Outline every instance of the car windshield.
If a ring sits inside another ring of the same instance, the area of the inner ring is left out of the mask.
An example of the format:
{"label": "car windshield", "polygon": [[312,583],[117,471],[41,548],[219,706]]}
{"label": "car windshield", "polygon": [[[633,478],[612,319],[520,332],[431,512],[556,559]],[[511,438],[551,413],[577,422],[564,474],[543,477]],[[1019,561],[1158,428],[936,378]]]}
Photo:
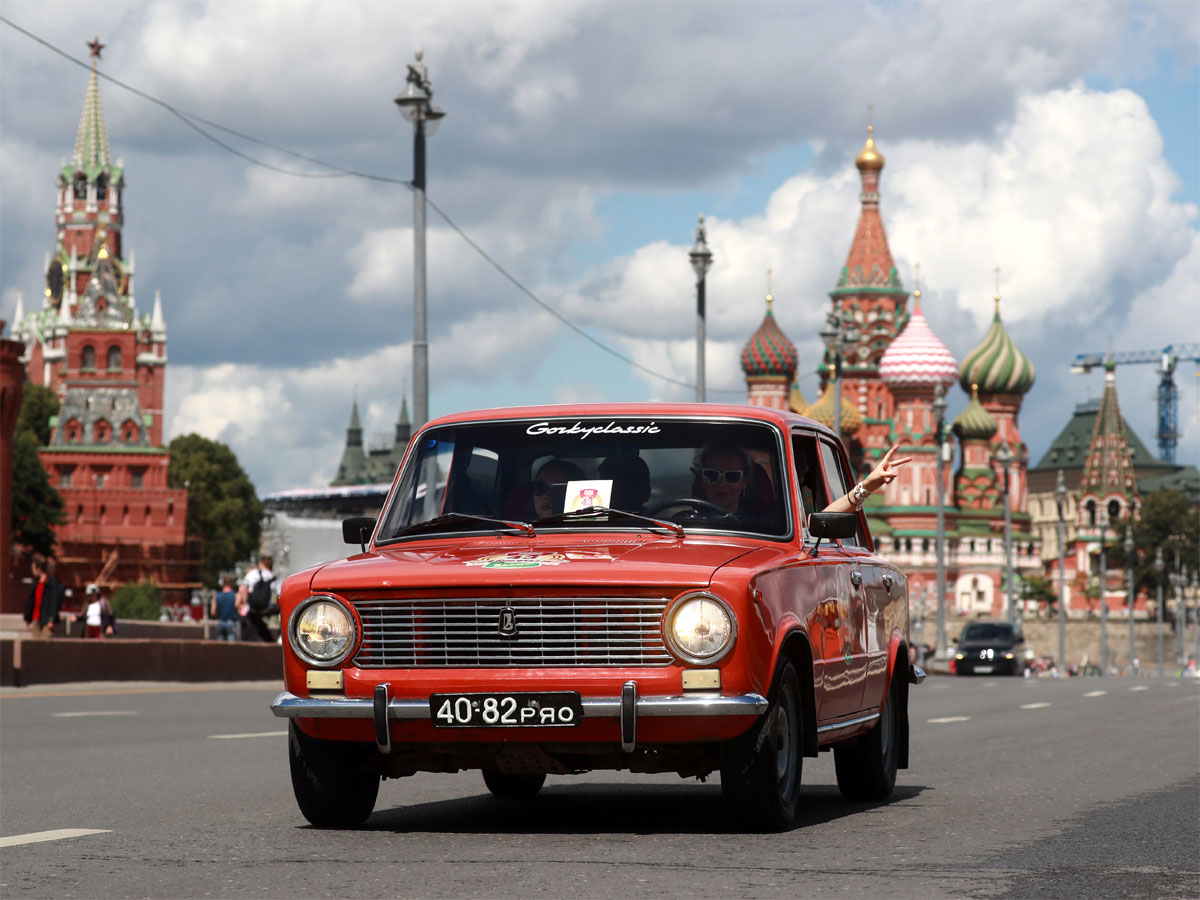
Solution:
{"label": "car windshield", "polygon": [[1013,637],[1013,630],[1011,625],[1000,623],[971,623],[966,626],[962,635],[962,641],[1011,641]]}
{"label": "car windshield", "polygon": [[787,492],[780,465],[781,443],[777,430],[763,423],[735,420],[620,418],[533,419],[459,424],[431,429],[421,434],[404,467],[376,538],[380,542],[447,532],[514,531],[511,523],[531,523],[537,531],[653,528],[652,524],[634,516],[586,512],[590,508],[610,508],[679,524],[685,529],[747,533],[782,537],[788,535]]}

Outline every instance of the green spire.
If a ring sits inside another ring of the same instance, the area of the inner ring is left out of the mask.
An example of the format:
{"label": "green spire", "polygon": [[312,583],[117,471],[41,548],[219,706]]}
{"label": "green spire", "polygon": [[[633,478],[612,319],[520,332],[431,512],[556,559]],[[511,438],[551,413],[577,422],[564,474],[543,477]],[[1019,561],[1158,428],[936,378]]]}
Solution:
{"label": "green spire", "polygon": [[81,169],[90,173],[96,170],[110,165],[110,151],[98,84],[97,65],[103,45],[97,39],[90,43],[92,62],[92,69],[78,130],[72,161],[76,169]]}

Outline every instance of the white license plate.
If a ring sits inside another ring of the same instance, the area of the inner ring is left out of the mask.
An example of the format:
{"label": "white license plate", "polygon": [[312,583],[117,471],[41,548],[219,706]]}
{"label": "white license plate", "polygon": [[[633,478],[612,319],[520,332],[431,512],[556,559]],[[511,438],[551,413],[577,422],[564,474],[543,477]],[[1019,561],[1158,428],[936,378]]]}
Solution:
{"label": "white license plate", "polygon": [[982,674],[987,674],[992,673],[994,669],[994,665],[976,665],[973,670],[975,673]]}
{"label": "white license plate", "polygon": [[582,717],[581,698],[579,692],[522,692],[509,693],[432,694],[430,698],[430,713],[433,724],[437,727],[453,728],[508,727],[560,727],[577,725]]}

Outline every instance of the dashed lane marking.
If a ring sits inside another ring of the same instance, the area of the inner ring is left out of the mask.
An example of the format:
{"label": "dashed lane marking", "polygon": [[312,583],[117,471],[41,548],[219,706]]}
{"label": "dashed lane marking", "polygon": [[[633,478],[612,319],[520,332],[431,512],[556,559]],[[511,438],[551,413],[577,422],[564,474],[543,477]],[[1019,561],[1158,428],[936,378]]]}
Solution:
{"label": "dashed lane marking", "polygon": [[1107,694],[1107,691],[1103,690],[1096,690],[1084,694],[1083,696],[1087,698],[1091,698],[1103,696]]}
{"label": "dashed lane marking", "polygon": [[1047,702],[1035,702],[1037,703],[1023,704],[1020,708],[1029,710],[1045,708],[1050,706],[1051,704]]}
{"label": "dashed lane marking", "polygon": [[1149,690],[1149,687],[1144,685],[1140,685],[1138,686],[1134,686],[1129,689],[1132,692],[1137,692]]}
{"label": "dashed lane marking", "polygon": [[60,840],[85,836],[102,833],[110,833],[110,829],[58,829],[4,837],[0,837],[0,847],[18,846],[36,843]]}
{"label": "dashed lane marking", "polygon": [[926,721],[930,724],[945,724],[969,721],[971,717],[961,716],[952,716],[948,717],[934,718]]}
{"label": "dashed lane marking", "polygon": [[209,739],[225,740],[285,736],[289,733],[285,730],[273,731],[252,733],[230,734],[224,734],[208,735]]}
{"label": "dashed lane marking", "polygon": [[51,717],[60,718],[101,717],[112,716],[135,716],[141,714],[135,711],[118,710],[102,711],[98,710],[96,711],[78,711],[54,713]]}

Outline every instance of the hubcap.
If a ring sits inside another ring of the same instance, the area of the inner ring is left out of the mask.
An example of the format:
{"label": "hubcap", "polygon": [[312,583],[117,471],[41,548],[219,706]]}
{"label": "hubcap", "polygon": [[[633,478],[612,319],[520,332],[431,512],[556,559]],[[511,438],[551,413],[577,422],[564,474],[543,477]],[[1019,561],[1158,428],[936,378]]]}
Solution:
{"label": "hubcap", "polygon": [[776,750],[776,766],[779,790],[781,797],[790,794],[794,786],[795,776],[795,755],[792,748],[795,746],[796,736],[795,698],[790,690],[786,689],[780,693],[779,703],[772,721]]}

